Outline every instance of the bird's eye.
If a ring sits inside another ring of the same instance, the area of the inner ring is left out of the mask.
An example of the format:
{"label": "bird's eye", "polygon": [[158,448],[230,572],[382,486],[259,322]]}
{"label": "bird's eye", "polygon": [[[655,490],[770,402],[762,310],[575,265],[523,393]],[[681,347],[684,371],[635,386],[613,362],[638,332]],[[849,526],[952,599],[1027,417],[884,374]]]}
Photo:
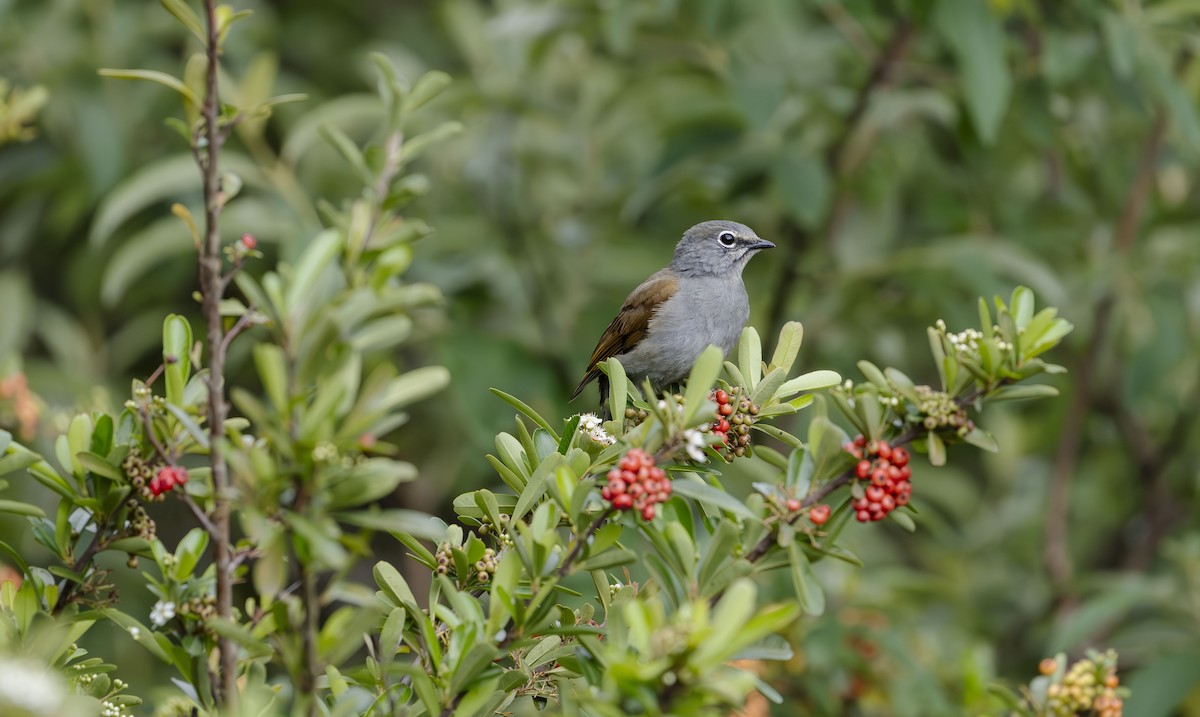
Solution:
{"label": "bird's eye", "polygon": [[736,243],[736,235],[728,231],[723,231],[718,236],[718,241],[723,247],[732,248]]}

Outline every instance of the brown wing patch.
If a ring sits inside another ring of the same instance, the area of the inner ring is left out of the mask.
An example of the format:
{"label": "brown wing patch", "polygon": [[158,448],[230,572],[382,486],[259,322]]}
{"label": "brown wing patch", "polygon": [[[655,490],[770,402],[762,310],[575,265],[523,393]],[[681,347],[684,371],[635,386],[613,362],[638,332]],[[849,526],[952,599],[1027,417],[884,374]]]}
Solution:
{"label": "brown wing patch", "polygon": [[634,290],[625,301],[620,311],[602,335],[589,361],[587,371],[570,398],[575,399],[589,383],[601,374],[598,365],[609,358],[629,351],[645,337],[652,317],[656,309],[675,294],[677,289],[677,279],[670,270],[664,269],[654,274]]}

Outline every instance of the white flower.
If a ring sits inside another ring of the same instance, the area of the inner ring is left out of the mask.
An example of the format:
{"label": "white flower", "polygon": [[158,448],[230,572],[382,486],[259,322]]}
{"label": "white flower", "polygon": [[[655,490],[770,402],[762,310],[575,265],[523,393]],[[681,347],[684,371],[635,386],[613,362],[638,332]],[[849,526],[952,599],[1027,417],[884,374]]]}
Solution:
{"label": "white flower", "polygon": [[615,444],[616,439],[605,431],[603,428],[596,428],[589,432],[589,437],[595,442],[604,445],[610,445]]}
{"label": "white flower", "polygon": [[589,432],[597,428],[603,428],[603,422],[600,417],[593,413],[583,413],[578,415],[580,419],[579,426],[581,430]]}
{"label": "white flower", "polygon": [[705,452],[706,442],[704,436],[700,431],[693,429],[686,429],[683,433],[687,454],[693,460],[700,462],[706,462],[707,458]]}
{"label": "white flower", "polygon": [[603,420],[595,414],[591,413],[584,413],[579,415],[580,420],[579,425],[579,429],[587,434],[593,442],[603,445],[613,445],[617,440],[603,428]]}
{"label": "white flower", "polygon": [[140,639],[140,628],[134,626],[129,628],[129,632],[132,638],[136,640]]}
{"label": "white flower", "polygon": [[169,602],[157,601],[150,612],[150,620],[153,626],[157,628],[162,626],[175,617],[176,611],[176,606],[174,602]]}
{"label": "white flower", "polygon": [[21,713],[45,715],[58,714],[63,705],[64,696],[67,690],[56,674],[38,665],[19,661],[0,660],[0,714],[10,714],[10,707]]}
{"label": "white flower", "polygon": [[939,318],[936,322],[936,328],[942,331],[946,331],[946,325],[943,319]]}

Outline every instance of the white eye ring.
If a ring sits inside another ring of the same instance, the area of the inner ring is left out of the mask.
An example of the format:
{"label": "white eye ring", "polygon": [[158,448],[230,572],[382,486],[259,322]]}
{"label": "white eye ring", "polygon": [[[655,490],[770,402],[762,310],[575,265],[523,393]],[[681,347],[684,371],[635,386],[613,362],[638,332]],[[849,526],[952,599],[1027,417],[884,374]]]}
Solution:
{"label": "white eye ring", "polygon": [[736,235],[728,231],[723,231],[718,236],[718,241],[723,247],[732,248],[736,243]]}

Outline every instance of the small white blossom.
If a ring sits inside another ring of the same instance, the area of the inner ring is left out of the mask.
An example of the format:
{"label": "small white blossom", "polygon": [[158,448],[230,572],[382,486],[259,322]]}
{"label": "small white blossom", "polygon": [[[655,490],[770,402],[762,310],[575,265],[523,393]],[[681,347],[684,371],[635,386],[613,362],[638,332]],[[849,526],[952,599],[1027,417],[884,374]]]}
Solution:
{"label": "small white blossom", "polygon": [[941,331],[946,331],[946,325],[944,320],[939,318],[936,322],[936,328]]}
{"label": "small white blossom", "polygon": [[129,632],[132,638],[136,640],[140,638],[140,628],[135,626],[129,628]]}
{"label": "small white blossom", "polygon": [[63,705],[66,688],[56,674],[43,667],[35,664],[12,660],[0,660],[0,714],[9,714],[11,709],[23,713],[45,715],[58,714]]}
{"label": "small white blossom", "polygon": [[157,601],[150,612],[150,620],[153,626],[157,628],[162,626],[175,617],[176,611],[176,606],[174,602],[169,602]]}
{"label": "small white blossom", "polygon": [[852,389],[854,385],[851,379],[846,379],[843,385],[844,389],[848,391]]}
{"label": "small white blossom", "polygon": [[706,442],[704,436],[700,431],[693,429],[686,429],[683,433],[687,454],[693,460],[700,462],[706,462],[707,460],[705,453]]}
{"label": "small white blossom", "polygon": [[603,445],[613,445],[617,440],[605,430],[603,426],[603,420],[595,414],[591,413],[585,413],[583,414],[578,414],[580,419],[579,425],[579,429],[587,434],[593,442]]}
{"label": "small white blossom", "polygon": [[579,426],[582,431],[590,431],[603,427],[603,422],[600,417],[593,413],[587,413],[578,414],[580,419]]}

